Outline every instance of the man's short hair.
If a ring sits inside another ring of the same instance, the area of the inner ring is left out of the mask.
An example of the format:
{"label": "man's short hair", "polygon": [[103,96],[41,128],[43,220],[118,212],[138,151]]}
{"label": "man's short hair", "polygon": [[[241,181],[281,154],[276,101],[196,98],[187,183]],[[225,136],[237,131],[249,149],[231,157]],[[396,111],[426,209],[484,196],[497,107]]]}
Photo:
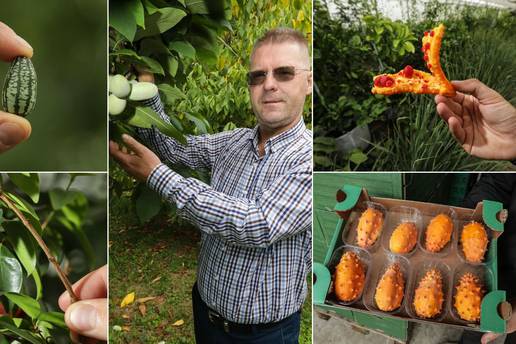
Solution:
{"label": "man's short hair", "polygon": [[303,34],[295,29],[280,27],[268,31],[260,38],[256,41],[253,47],[251,54],[251,59],[256,50],[261,46],[265,44],[273,43],[277,43],[292,42],[297,43],[308,50],[308,44],[307,40]]}

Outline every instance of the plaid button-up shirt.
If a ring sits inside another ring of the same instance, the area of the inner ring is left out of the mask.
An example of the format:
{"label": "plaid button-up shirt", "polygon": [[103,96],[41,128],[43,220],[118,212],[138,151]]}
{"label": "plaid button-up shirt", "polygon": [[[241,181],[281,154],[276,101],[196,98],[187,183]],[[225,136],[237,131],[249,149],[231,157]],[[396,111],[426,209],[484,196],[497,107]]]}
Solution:
{"label": "plaid button-up shirt", "polygon": [[[238,129],[213,135],[189,136],[185,146],[162,134],[156,129],[138,129],[138,135],[164,162],[181,163],[193,169],[207,169],[211,171],[211,186],[193,178],[184,178],[163,164],[158,165],[148,177],[147,184],[165,199],[176,203],[180,215],[188,219],[201,230],[201,246],[198,265],[198,287],[201,296],[208,306],[230,321],[246,324],[254,324],[278,321],[300,310],[307,293],[306,276],[311,270],[312,135],[301,120],[294,127],[268,140],[265,145],[265,153],[261,158],[258,154],[258,129]],[[158,96],[146,102],[165,120],[169,121]]]}

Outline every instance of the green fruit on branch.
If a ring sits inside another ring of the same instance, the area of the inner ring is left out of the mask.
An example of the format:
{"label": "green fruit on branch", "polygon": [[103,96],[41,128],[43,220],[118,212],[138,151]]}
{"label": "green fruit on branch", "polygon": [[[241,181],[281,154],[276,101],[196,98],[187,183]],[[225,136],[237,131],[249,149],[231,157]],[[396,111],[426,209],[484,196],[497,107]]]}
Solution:
{"label": "green fruit on branch", "polygon": [[110,94],[108,99],[109,113],[111,115],[118,115],[122,113],[125,109],[127,104],[127,102],[125,99],[121,99],[114,95],[114,94]]}
{"label": "green fruit on branch", "polygon": [[156,85],[152,83],[148,82],[139,82],[134,84],[133,83],[131,92],[129,96],[129,99],[133,101],[141,101],[146,100],[152,98],[158,94],[158,89]]}
{"label": "green fruit on branch", "polygon": [[109,92],[113,94],[117,97],[121,99],[127,98],[131,92],[131,85],[127,79],[122,75],[118,74],[111,77],[110,76]]}
{"label": "green fruit on branch", "polygon": [[37,85],[37,76],[33,65],[30,59],[26,57],[16,57],[11,64],[5,79],[2,95],[3,110],[7,112],[25,116],[29,114],[34,108],[36,103]]}

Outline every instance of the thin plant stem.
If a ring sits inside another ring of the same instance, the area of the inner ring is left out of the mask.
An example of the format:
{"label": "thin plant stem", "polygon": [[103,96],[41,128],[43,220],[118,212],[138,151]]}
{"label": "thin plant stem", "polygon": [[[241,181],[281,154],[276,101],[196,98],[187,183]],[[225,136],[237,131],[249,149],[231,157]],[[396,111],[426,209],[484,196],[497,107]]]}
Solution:
{"label": "thin plant stem", "polygon": [[0,194],[0,198],[18,217],[33,236],[46,255],[48,259],[57,271],[58,275],[69,294],[71,299],[71,304],[79,300],[79,299],[74,292],[71,284],[67,277],[62,270],[56,258],[53,256],[48,247],[42,238],[36,230],[23,214],[19,210],[6,195],[5,193],[1,192]]}

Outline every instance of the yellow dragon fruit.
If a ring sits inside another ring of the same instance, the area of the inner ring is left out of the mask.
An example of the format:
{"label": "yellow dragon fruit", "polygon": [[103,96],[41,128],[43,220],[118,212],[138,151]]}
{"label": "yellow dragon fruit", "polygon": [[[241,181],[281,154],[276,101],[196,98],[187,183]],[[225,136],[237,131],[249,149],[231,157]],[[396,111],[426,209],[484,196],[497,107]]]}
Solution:
{"label": "yellow dragon fruit", "polygon": [[480,320],[481,308],[481,302],[485,292],[484,293],[483,287],[478,277],[470,273],[466,273],[460,278],[458,286],[457,284],[456,289],[454,307],[462,320],[478,322]]}
{"label": "yellow dragon fruit", "polygon": [[439,270],[430,268],[419,282],[418,286],[415,291],[414,301],[413,303],[416,314],[420,317],[425,318],[432,318],[440,314],[441,312],[444,299],[443,294],[442,276]]}
{"label": "yellow dragon fruit", "polygon": [[425,247],[428,251],[433,252],[438,252],[442,250],[447,244],[451,239],[452,234],[453,230],[453,224],[452,220],[448,215],[444,214],[439,214],[431,220],[426,230],[426,234]]}
{"label": "yellow dragon fruit", "polygon": [[376,288],[375,297],[376,304],[381,311],[392,311],[400,307],[404,296],[405,281],[399,265],[400,264],[394,263],[386,270]]}
{"label": "yellow dragon fruit", "polygon": [[394,253],[407,253],[411,251],[416,244],[417,240],[417,230],[416,225],[412,222],[404,222],[399,224],[392,234],[390,238],[389,246],[391,251]]}
{"label": "yellow dragon fruit", "polygon": [[335,294],[339,300],[348,302],[353,300],[360,296],[363,290],[365,281],[365,268],[359,257],[353,252],[349,251],[342,255],[339,263],[336,268],[335,277]]}
{"label": "yellow dragon fruit", "polygon": [[372,246],[376,241],[382,229],[384,219],[382,212],[376,209],[372,208],[368,208],[361,214],[357,228],[357,243],[360,247],[365,248]]}
{"label": "yellow dragon fruit", "polygon": [[461,241],[462,249],[467,261],[475,263],[480,263],[484,258],[488,243],[488,238],[487,233],[484,227],[479,223],[474,221],[465,225],[463,229],[461,237]]}

